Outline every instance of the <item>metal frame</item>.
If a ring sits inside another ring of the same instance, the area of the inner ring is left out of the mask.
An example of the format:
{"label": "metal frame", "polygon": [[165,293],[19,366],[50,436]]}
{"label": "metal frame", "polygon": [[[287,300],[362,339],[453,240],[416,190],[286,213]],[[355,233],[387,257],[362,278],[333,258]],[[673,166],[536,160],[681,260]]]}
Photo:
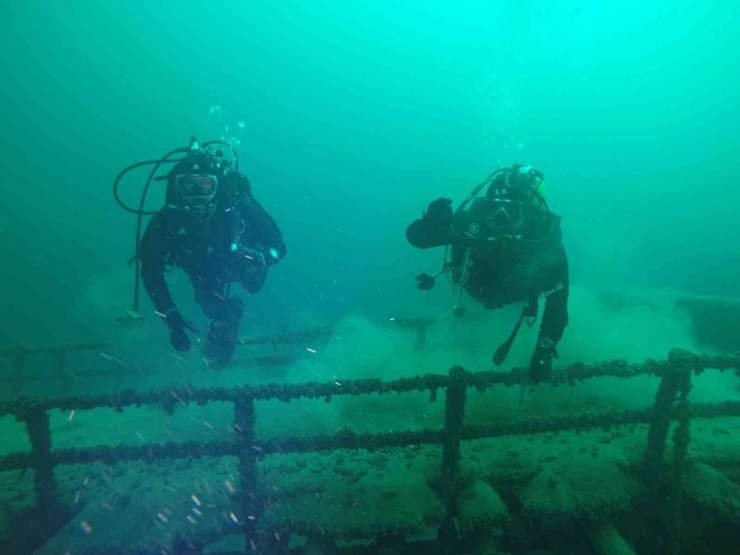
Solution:
{"label": "metal frame", "polygon": [[[441,472],[447,516],[439,527],[439,541],[453,543],[461,441],[501,436],[639,423],[651,423],[644,463],[647,485],[668,482],[670,486],[652,490],[655,496],[662,496],[675,508],[661,533],[667,545],[675,541],[679,531],[681,480],[688,449],[688,424],[690,417],[740,416],[740,401],[690,406],[687,398],[692,375],[698,375],[706,369],[740,369],[740,355],[700,356],[674,348],[665,361],[649,360],[640,364],[629,364],[623,360],[589,364],[578,363],[557,369],[550,383],[557,385],[606,376],[626,378],[642,375],[654,375],[662,378],[652,409],[592,413],[553,418],[498,421],[483,425],[465,426],[464,419],[467,388],[474,387],[480,391],[495,385],[513,386],[521,383],[524,371],[471,373],[454,366],[447,375],[429,374],[384,382],[376,378],[330,383],[271,384],[225,388],[188,388],[144,393],[128,390],[108,395],[65,397],[55,399],[25,398],[0,403],[0,417],[11,414],[26,424],[31,446],[31,453],[13,453],[0,458],[0,471],[34,468],[37,507],[42,517],[54,514],[58,507],[54,466],[132,460],[150,463],[161,459],[237,456],[242,511],[256,518],[244,520],[247,553],[275,539],[260,528],[261,501],[256,497],[257,459],[276,453],[300,453],[340,449],[375,449],[422,444],[442,444]],[[334,396],[399,393],[429,390],[432,402],[440,389],[446,390],[444,428],[415,431],[358,434],[347,428],[331,436],[282,438],[262,441],[255,433],[255,400],[278,399],[286,402],[302,398],[322,398],[329,403]],[[52,449],[48,410],[86,410],[108,406],[122,412],[128,406],[162,405],[171,412],[178,403],[203,405],[222,401],[233,402],[236,441],[176,442],[138,446],[100,446],[84,449]],[[681,432],[674,435],[674,460],[668,476],[662,460],[671,419],[678,419]]]}

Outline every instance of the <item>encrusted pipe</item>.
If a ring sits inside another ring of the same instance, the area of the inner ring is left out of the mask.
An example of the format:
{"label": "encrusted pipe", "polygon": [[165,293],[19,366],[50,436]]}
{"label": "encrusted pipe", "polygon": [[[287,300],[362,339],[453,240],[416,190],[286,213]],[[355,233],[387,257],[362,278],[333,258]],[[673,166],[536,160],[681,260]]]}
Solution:
{"label": "encrusted pipe", "polygon": [[669,508],[668,545],[669,553],[673,554],[680,553],[681,549],[680,542],[681,538],[682,522],[681,508],[685,470],[688,457],[688,448],[690,441],[690,429],[691,405],[688,396],[691,387],[691,372],[689,368],[682,368],[679,381],[678,422],[673,434],[674,449],[668,494]]}
{"label": "encrusted pipe", "polygon": [[57,507],[57,490],[54,475],[54,463],[51,453],[51,436],[48,413],[40,409],[30,409],[23,415],[31,445],[31,459],[34,472],[36,501],[40,514],[47,517],[53,514]]}
{"label": "encrusted pipe", "polygon": [[[395,392],[428,391],[447,387],[451,384],[448,376],[433,374],[387,381],[376,379],[363,379],[342,381],[342,386],[338,387],[335,381],[323,383],[310,382],[297,384],[291,383],[281,384],[269,383],[229,389],[220,387],[198,389],[189,387],[168,391],[154,391],[144,392],[127,389],[114,394],[69,396],[61,398],[31,400],[37,406],[46,410],[84,410],[103,407],[123,408],[128,406],[161,403],[162,396],[178,395],[185,403],[233,402],[236,397],[248,395],[256,400],[278,399],[286,402],[293,399],[306,398],[325,398],[329,395],[360,395]],[[595,377],[605,376],[627,378],[648,374],[663,376],[670,365],[668,361],[649,361],[639,364],[629,364],[625,361],[610,361],[587,365],[580,363],[558,368],[559,372],[551,381],[554,385],[561,383],[573,383]],[[495,385],[513,386],[522,382],[517,372],[487,372],[466,373],[465,380],[466,384],[481,391]],[[708,368],[721,370],[740,367],[740,355],[694,356],[691,363],[694,369]],[[30,400],[24,400],[0,401],[0,416],[21,413]],[[729,406],[718,410],[731,410]]]}
{"label": "encrusted pipe", "polygon": [[[668,365],[661,380],[655,400],[644,463],[644,477],[646,490],[645,503],[646,521],[651,522],[648,543],[653,545],[649,548],[673,555],[681,552],[681,503],[684,475],[690,438],[689,427],[691,409],[688,397],[691,387],[691,372],[701,372],[702,368],[698,357],[684,351],[674,350],[669,355]],[[665,444],[672,416],[679,421],[674,433],[674,449],[671,469],[667,468],[664,461]],[[678,408],[673,407],[678,400]]]}
{"label": "encrusted pipe", "polygon": [[660,382],[653,407],[650,427],[644,461],[644,476],[646,487],[653,489],[658,487],[663,465],[663,460],[667,436],[671,420],[671,410],[677,394],[680,376],[680,369],[674,365],[670,365],[666,370]]}
{"label": "encrusted pipe", "polygon": [[457,499],[460,454],[460,443],[464,426],[464,417],[467,385],[465,379],[467,372],[462,368],[458,366],[450,369],[449,374],[451,382],[446,390],[444,431],[442,443],[442,459],[441,484],[443,499],[446,509],[446,516],[439,533],[441,541],[454,541],[454,520],[457,515]]}
{"label": "encrusted pipe", "polygon": [[260,544],[256,529],[259,517],[260,508],[257,487],[257,466],[258,448],[255,444],[255,408],[254,399],[248,396],[243,396],[236,399],[234,403],[235,412],[234,419],[238,464],[238,472],[240,483],[240,494],[242,498],[241,509],[244,514],[239,517],[243,522],[243,527],[246,537],[246,553],[257,551]]}

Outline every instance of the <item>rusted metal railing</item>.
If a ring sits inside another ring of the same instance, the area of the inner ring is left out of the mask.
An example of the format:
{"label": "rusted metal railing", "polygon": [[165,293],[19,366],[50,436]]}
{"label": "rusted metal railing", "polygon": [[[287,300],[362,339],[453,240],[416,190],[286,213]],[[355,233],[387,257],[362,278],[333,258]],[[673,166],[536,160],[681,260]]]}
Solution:
{"label": "rusted metal railing", "polygon": [[[63,393],[68,393],[75,377],[67,368],[67,355],[71,352],[81,351],[104,348],[111,345],[105,343],[84,343],[56,346],[50,346],[34,348],[25,348],[20,346],[0,352],[0,358],[11,358],[11,371],[9,376],[5,378],[0,378],[0,382],[9,383],[11,396],[16,396],[22,392],[23,386],[25,381],[50,380],[57,380]],[[55,370],[54,374],[30,375],[24,374],[27,358],[32,355],[46,355],[53,356]]]}
{"label": "rusted metal railing", "polygon": [[[512,386],[521,383],[522,372],[505,373],[493,372],[470,373],[459,367],[451,369],[448,375],[430,374],[384,382],[377,378],[329,383],[271,384],[226,388],[186,388],[142,393],[130,390],[108,395],[67,397],[55,399],[22,398],[0,404],[0,416],[11,414],[26,424],[32,448],[30,453],[13,453],[0,458],[0,471],[29,468],[35,469],[36,499],[41,511],[51,511],[58,504],[53,466],[101,462],[132,461],[153,462],[157,460],[207,456],[214,457],[232,455],[238,458],[242,511],[256,518],[245,520],[248,552],[271,541],[260,527],[261,504],[257,494],[257,459],[276,453],[306,452],[340,449],[375,449],[422,444],[442,444],[441,481],[447,516],[440,526],[440,541],[453,542],[455,533],[453,523],[456,512],[461,441],[506,435],[589,428],[643,422],[652,423],[645,458],[645,475],[655,482],[666,472],[657,461],[662,457],[668,429],[666,423],[675,418],[686,431],[676,439],[671,499],[675,501],[688,439],[688,407],[686,400],[690,376],[708,369],[740,369],[740,356],[700,356],[674,349],[665,361],[650,360],[641,364],[614,361],[592,364],[575,364],[558,369],[551,381],[553,385],[576,382],[599,376],[627,377],[654,375],[662,378],[654,408],[650,409],[606,412],[538,419],[530,418],[470,426],[464,424],[466,392],[470,386],[482,391],[494,385]],[[446,392],[444,428],[413,431],[357,434],[348,427],[331,436],[295,437],[261,440],[255,432],[255,401],[273,399],[288,401],[301,398],[322,398],[329,403],[333,396],[380,394],[429,391],[433,402],[441,388]],[[136,446],[101,446],[84,449],[52,449],[47,410],[81,410],[108,407],[121,411],[130,406],[162,405],[171,412],[177,403],[204,405],[216,401],[233,402],[236,441],[174,442]],[[691,415],[705,417],[740,416],[740,401],[691,406]],[[670,528],[674,534],[675,521]]]}
{"label": "rusted metal railing", "polygon": [[[0,383],[7,383],[12,397],[20,395],[26,382],[56,381],[62,394],[69,394],[75,381],[104,378],[115,378],[118,389],[124,387],[127,374],[133,371],[120,361],[116,368],[109,370],[88,371],[76,373],[69,371],[67,363],[69,353],[90,350],[106,349],[112,347],[111,343],[81,343],[33,348],[17,347],[0,352],[0,358],[11,358],[11,370],[8,376],[0,376]],[[238,346],[271,346],[274,352],[282,345],[294,345],[329,340],[336,332],[335,328],[319,326],[275,335],[250,336],[239,339]],[[416,345],[419,349],[426,344],[427,328],[435,322],[433,318],[417,317],[384,320],[375,324],[385,328],[416,329]],[[293,355],[273,355],[237,359],[231,362],[231,366],[279,366],[291,364],[297,359]],[[33,355],[52,355],[54,363],[54,372],[38,374],[25,374],[27,358]]]}

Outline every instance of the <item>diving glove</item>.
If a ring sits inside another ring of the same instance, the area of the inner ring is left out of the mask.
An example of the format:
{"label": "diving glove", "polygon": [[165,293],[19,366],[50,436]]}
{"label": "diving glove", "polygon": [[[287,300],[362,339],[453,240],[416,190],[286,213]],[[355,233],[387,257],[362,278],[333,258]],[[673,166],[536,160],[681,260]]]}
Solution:
{"label": "diving glove", "polygon": [[198,328],[191,322],[182,316],[177,309],[173,309],[166,314],[167,324],[170,330],[170,340],[173,347],[178,351],[188,351],[191,347],[191,342],[185,331],[186,328],[193,332],[198,333]]}
{"label": "diving glove", "polygon": [[552,372],[552,360],[557,357],[556,344],[550,338],[540,338],[530,361],[530,378],[533,383],[549,380]]}
{"label": "diving glove", "polygon": [[433,288],[435,284],[435,280],[436,276],[431,276],[425,273],[423,273],[415,277],[417,283],[417,288],[421,290],[429,290]]}

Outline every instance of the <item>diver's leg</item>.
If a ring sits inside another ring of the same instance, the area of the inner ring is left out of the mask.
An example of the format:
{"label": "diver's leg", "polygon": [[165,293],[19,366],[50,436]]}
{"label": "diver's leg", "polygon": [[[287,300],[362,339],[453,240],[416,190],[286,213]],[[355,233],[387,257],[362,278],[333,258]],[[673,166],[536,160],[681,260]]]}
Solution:
{"label": "diver's leg", "polygon": [[243,311],[241,298],[232,296],[225,300],[217,317],[212,320],[206,336],[205,347],[205,356],[218,368],[225,366],[231,359],[238,344],[238,333]]}
{"label": "diver's leg", "polygon": [[222,271],[207,271],[205,277],[197,272],[187,272],[194,287],[194,298],[205,314],[211,321],[206,335],[205,350],[206,359],[218,367],[224,366],[230,359],[235,349],[237,342],[237,335],[242,314],[242,300],[237,297],[228,297],[229,285]]}
{"label": "diver's leg", "polygon": [[206,316],[210,319],[214,319],[219,317],[223,308],[225,301],[226,284],[219,272],[216,273],[212,272],[207,264],[202,264],[183,268],[190,280],[193,287],[194,297],[195,302],[200,306]]}
{"label": "diver's leg", "polygon": [[237,335],[243,311],[243,304],[241,299],[236,296],[231,296],[221,305],[220,310],[215,318],[214,317],[208,331],[208,338],[221,343],[231,343],[235,344],[237,341]]}
{"label": "diver's leg", "polygon": [[202,286],[200,287],[196,286],[194,289],[194,297],[196,302],[201,308],[206,316],[210,319],[218,319],[223,311],[226,303],[226,299],[224,295],[225,291],[225,287]]}
{"label": "diver's leg", "polygon": [[232,357],[238,342],[238,333],[243,311],[242,300],[237,296],[229,296],[230,288],[222,273],[216,279],[212,280],[212,285],[207,289],[201,305],[207,316],[212,319],[206,336],[205,355],[217,366],[223,367]]}

